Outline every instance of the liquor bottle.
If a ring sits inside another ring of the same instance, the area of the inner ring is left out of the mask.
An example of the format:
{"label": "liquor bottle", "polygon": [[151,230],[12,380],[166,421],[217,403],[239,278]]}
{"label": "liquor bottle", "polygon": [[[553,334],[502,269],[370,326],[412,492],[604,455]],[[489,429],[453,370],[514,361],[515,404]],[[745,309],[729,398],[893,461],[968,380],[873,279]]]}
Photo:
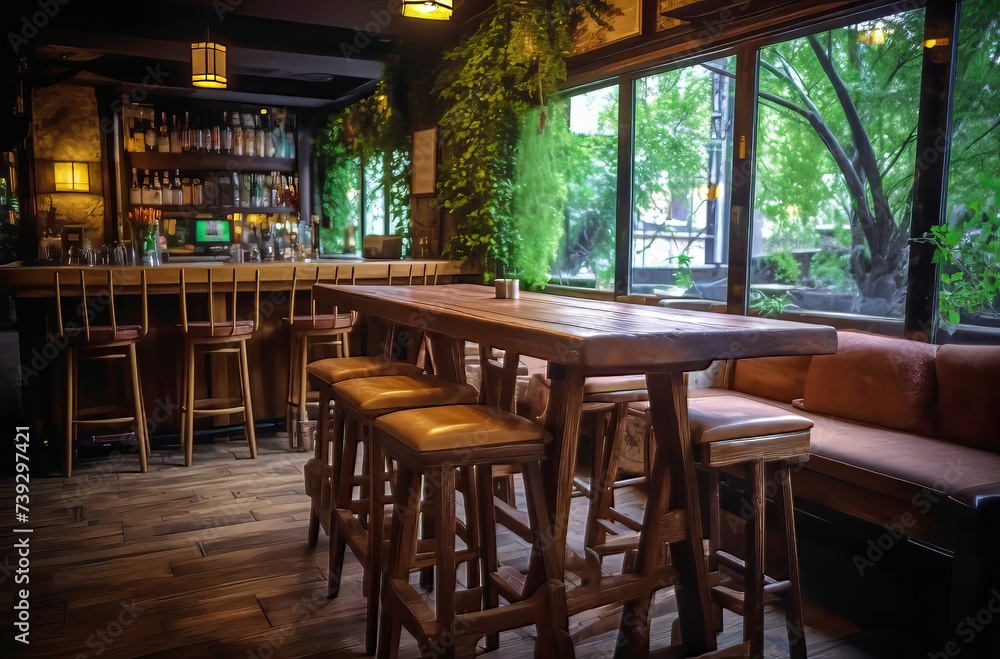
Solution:
{"label": "liquor bottle", "polygon": [[244,138],[240,120],[240,115],[236,112],[232,112],[233,138],[233,151],[234,155],[242,156],[244,153]]}
{"label": "liquor bottle", "polygon": [[232,206],[238,209],[241,205],[240,201],[241,193],[241,188],[240,175],[236,172],[232,172],[232,186],[231,190],[232,200]]}
{"label": "liquor bottle", "polygon": [[142,204],[141,192],[142,192],[139,186],[137,178],[137,168],[132,168],[132,179],[129,194],[129,203],[133,206],[137,206]]}
{"label": "liquor bottle", "polygon": [[285,140],[286,150],[285,157],[290,158],[295,158],[295,133],[294,129],[295,125],[295,114],[288,114],[286,118],[286,142]]}
{"label": "liquor bottle", "polygon": [[133,152],[146,152],[145,141],[145,134],[142,126],[142,122],[140,118],[136,117],[132,121],[132,139],[131,144]]}
{"label": "liquor bottle", "polygon": [[161,152],[170,152],[171,148],[171,138],[169,126],[167,120],[166,112],[164,110],[161,114],[161,123],[159,128],[158,151]]}
{"label": "liquor bottle", "polygon": [[213,150],[212,137],[212,131],[210,125],[210,119],[206,117],[204,128],[202,129],[203,135],[202,139],[204,144],[203,152],[208,153]]}
{"label": "liquor bottle", "polygon": [[141,203],[144,205],[151,205],[153,197],[152,189],[150,181],[150,173],[147,168],[144,172],[144,178],[141,190]]}
{"label": "liquor bottle", "polygon": [[244,132],[245,141],[244,148],[244,154],[251,157],[256,156],[256,136],[253,122],[250,114],[244,114],[244,122],[246,125]]}
{"label": "liquor bottle", "polygon": [[172,117],[172,130],[170,146],[170,153],[178,153],[182,152],[183,138],[179,127],[177,115],[175,113]]}
{"label": "liquor bottle", "polygon": [[204,134],[201,129],[199,116],[195,115],[192,130],[192,150],[201,153],[205,151]]}
{"label": "liquor bottle", "polygon": [[161,184],[162,192],[162,203],[165,205],[169,205],[173,204],[174,193],[170,178],[168,171],[164,171]]}
{"label": "liquor bottle", "polygon": [[190,152],[192,148],[192,138],[189,120],[189,112],[185,110],[184,117],[184,123],[182,135],[182,152]]}
{"label": "liquor bottle", "polygon": [[233,204],[233,197],[232,186],[228,174],[220,174],[218,185],[219,187],[219,204],[224,207],[231,207]]}
{"label": "liquor bottle", "polygon": [[233,134],[229,118],[229,113],[225,110],[223,114],[222,141],[222,152],[228,155],[232,153],[232,146]]}
{"label": "liquor bottle", "polygon": [[145,121],[145,145],[147,151],[154,151],[156,148],[156,143],[155,116],[151,119]]}
{"label": "liquor bottle", "polygon": [[258,156],[263,157],[267,154],[265,143],[271,140],[265,140],[265,134],[269,135],[269,131],[264,131],[263,123],[260,119],[260,115],[254,115],[254,121],[256,132],[256,152]]}
{"label": "liquor bottle", "polygon": [[215,153],[221,153],[221,133],[220,126],[217,120],[213,124],[211,131],[212,147],[212,151]]}
{"label": "liquor bottle", "polygon": [[154,172],[152,180],[152,188],[151,205],[163,205],[162,188],[159,177]]}
{"label": "liquor bottle", "polygon": [[175,170],[175,176],[173,182],[173,204],[178,206],[183,205],[183,200],[182,187],[179,169]]}

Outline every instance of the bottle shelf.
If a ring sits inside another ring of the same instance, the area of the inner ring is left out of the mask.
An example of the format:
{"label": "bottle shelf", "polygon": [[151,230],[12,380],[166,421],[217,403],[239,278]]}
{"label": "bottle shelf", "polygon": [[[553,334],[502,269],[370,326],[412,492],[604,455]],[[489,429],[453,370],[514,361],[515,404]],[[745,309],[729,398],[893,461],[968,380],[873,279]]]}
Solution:
{"label": "bottle shelf", "polygon": [[296,158],[275,158],[252,156],[240,156],[218,153],[174,153],[153,151],[151,152],[126,152],[132,166],[138,169],[163,170],[196,170],[200,169],[230,171],[297,171]]}
{"label": "bottle shelf", "polygon": [[131,208],[143,207],[157,209],[166,214],[181,216],[193,216],[201,214],[212,215],[240,213],[245,214],[289,214],[298,212],[298,208],[290,207],[229,207],[204,204],[198,207],[181,205],[147,205],[136,205]]}

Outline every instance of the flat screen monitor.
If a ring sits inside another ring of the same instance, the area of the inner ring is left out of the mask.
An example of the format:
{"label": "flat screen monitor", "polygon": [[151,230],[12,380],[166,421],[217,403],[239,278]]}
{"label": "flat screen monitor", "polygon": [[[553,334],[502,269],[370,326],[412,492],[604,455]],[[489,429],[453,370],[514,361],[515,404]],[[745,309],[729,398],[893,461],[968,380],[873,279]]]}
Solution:
{"label": "flat screen monitor", "polygon": [[197,244],[211,244],[232,243],[232,234],[231,221],[224,219],[200,219],[195,219],[194,232],[194,242]]}

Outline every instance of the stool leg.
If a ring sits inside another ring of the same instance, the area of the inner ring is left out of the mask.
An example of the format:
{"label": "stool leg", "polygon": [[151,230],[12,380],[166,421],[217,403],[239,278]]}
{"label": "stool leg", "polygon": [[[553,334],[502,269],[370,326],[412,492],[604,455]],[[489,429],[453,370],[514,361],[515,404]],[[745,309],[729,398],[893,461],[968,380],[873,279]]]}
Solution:
{"label": "stool leg", "polygon": [[134,420],[137,436],[137,441],[139,448],[140,470],[143,474],[148,471],[147,456],[147,446],[145,422],[142,397],[139,382],[139,375],[135,343],[129,344],[128,356],[133,398]]}
{"label": "stool leg", "polygon": [[251,458],[257,458],[257,449],[255,433],[248,365],[246,347],[246,341],[240,341],[239,349],[240,363],[240,370],[242,385],[242,392],[243,398],[246,435],[250,451]]}
{"label": "stool leg", "polygon": [[193,462],[193,442],[195,387],[195,372],[196,362],[195,347],[193,343],[187,343],[186,348],[186,375],[184,385],[185,402],[186,410],[184,428],[182,432],[182,442],[185,454],[185,466],[191,466]]}
{"label": "stool leg", "polygon": [[380,445],[370,428],[366,455],[370,484],[368,495],[369,505],[369,519],[367,537],[367,562],[364,578],[368,585],[365,644],[365,655],[373,655],[376,650],[378,617],[381,588],[383,532],[385,499],[384,495],[385,487],[384,483],[385,461]]}
{"label": "stool leg", "polygon": [[[708,537],[709,541],[708,564],[708,576],[710,588],[721,583],[721,575],[719,568],[717,554],[720,548],[721,538],[721,516],[720,475],[718,470],[711,469],[707,471],[708,489]],[[712,609],[714,623],[716,634],[723,630],[723,609],[721,605],[713,602]]]}
{"label": "stool leg", "polygon": [[442,632],[451,642],[442,645],[439,640],[436,655],[446,659],[453,659],[455,655],[455,604],[456,580],[455,545],[456,524],[455,515],[455,499],[456,469],[446,466],[431,472],[430,477],[435,482],[436,496],[436,516],[435,543],[437,547],[435,578],[435,615]]}
{"label": "stool leg", "polygon": [[748,492],[752,512],[746,528],[746,554],[744,576],[744,596],[743,639],[748,645],[750,657],[763,657],[763,628],[764,608],[763,604],[765,523],[765,465],[763,459],[757,459],[748,466]]}
{"label": "stool leg", "polygon": [[[480,523],[479,527],[480,543],[480,559],[482,579],[484,610],[493,609],[499,607],[499,594],[489,576],[498,569],[494,492],[492,488],[493,474],[491,465],[478,465],[476,469],[475,479],[478,492],[478,499],[477,503],[480,508]],[[499,649],[499,633],[493,633],[486,636],[486,651]]]}
{"label": "stool leg", "polygon": [[415,555],[417,535],[417,524],[421,499],[420,492],[421,483],[420,474],[400,463],[397,467],[397,479],[390,538],[390,562],[388,570],[383,581],[382,606],[379,622],[379,635],[377,653],[378,659],[393,659],[398,656],[398,652],[402,626],[399,615],[394,612],[396,598],[388,595],[390,588],[389,580],[394,579],[407,582],[410,564]]}
{"label": "stool leg", "polygon": [[294,411],[297,406],[297,400],[294,389],[297,378],[298,369],[303,367],[295,362],[298,355],[297,345],[298,337],[296,331],[290,327],[290,343],[288,365],[289,363],[289,370],[286,389],[287,390],[286,401],[286,428],[290,449],[296,449],[296,425],[294,417]]}
{"label": "stool leg", "polygon": [[[309,339],[308,335],[303,334],[300,340],[300,349],[299,358],[296,366],[298,379],[298,395],[297,416],[298,424],[308,420],[307,403],[308,386],[307,379],[307,374],[305,368],[308,363],[308,347]],[[300,436],[298,442],[301,446],[302,440]],[[298,433],[298,426],[295,431]]]}
{"label": "stool leg", "polygon": [[[329,451],[329,390],[325,387],[321,387],[319,394],[319,416],[317,422],[317,438],[314,450],[314,457],[321,460],[326,464],[330,464]],[[308,545],[311,549],[317,544],[320,525],[320,515],[322,511],[317,509],[315,498],[311,503],[308,531]],[[334,461],[334,468],[338,467]],[[328,498],[332,503],[332,497]],[[322,494],[319,499],[322,500]]]}
{"label": "stool leg", "polygon": [[785,607],[786,629],[791,659],[805,659],[807,657],[797,555],[797,544],[794,527],[794,504],[790,471],[787,464],[781,461],[776,476],[782,480],[775,496],[779,509],[779,531],[784,537],[786,552],[788,589],[785,593]]}
{"label": "stool leg", "polygon": [[76,392],[76,365],[77,357],[75,348],[70,347],[66,348],[66,375],[65,384],[66,388],[65,433],[65,474],[68,479],[72,475],[74,444],[74,415],[75,405],[74,400]]}
{"label": "stool leg", "polygon": [[357,454],[358,442],[356,434],[350,432],[353,428],[353,424],[348,428],[344,428],[344,414],[338,410],[335,417],[334,433],[343,432],[342,441],[335,444],[342,444],[343,451],[334,459],[335,463],[339,460],[338,476],[333,481],[334,496],[331,508],[330,544],[328,590],[328,596],[334,598],[338,596],[346,546],[346,542],[339,530],[339,526],[336,522],[337,510],[341,508],[350,509],[351,496],[353,488],[352,484]]}

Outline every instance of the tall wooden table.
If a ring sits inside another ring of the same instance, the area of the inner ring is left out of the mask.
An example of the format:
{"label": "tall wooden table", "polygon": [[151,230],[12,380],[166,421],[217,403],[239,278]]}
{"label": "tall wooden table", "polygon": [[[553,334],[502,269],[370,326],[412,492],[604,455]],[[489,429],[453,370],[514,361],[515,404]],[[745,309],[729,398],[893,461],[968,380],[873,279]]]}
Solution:
{"label": "tall wooden table", "polygon": [[[651,492],[645,513],[644,532],[670,541],[671,564],[681,578],[676,592],[685,657],[715,649],[702,544],[702,534],[687,415],[687,393],[683,373],[706,368],[713,360],[788,355],[822,354],[836,352],[836,332],[830,327],[764,319],[615,303],[525,292],[517,299],[496,299],[493,288],[464,284],[437,286],[336,286],[319,284],[316,288],[317,302],[426,330],[439,376],[464,382],[463,343],[467,340],[546,360],[552,384],[545,426],[553,437],[548,463],[554,542],[565,545],[585,377],[591,376],[645,374],[658,448],[652,474],[670,473],[670,487],[655,495]],[[636,593],[623,612],[623,640],[616,652],[626,657],[648,652],[648,616],[656,583],[645,583],[621,592]],[[661,552],[640,546],[636,571],[654,575]]]}

